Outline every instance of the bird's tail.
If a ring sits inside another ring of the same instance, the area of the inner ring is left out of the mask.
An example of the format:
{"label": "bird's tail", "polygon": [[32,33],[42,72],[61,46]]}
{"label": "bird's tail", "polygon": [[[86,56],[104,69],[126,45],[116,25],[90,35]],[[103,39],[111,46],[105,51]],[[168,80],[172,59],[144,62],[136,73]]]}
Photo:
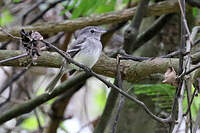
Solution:
{"label": "bird's tail", "polygon": [[54,88],[59,80],[65,73],[65,68],[63,67],[66,67],[62,65],[59,71],[53,79],[48,85],[46,89],[44,90],[48,93],[51,94],[52,93]]}

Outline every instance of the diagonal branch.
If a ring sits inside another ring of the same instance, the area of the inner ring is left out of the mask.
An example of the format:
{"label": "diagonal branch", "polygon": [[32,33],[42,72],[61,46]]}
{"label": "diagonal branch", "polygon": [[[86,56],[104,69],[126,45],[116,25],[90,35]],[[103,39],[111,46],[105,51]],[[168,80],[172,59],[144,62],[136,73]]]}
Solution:
{"label": "diagonal branch", "polygon": [[31,66],[31,62],[29,65],[28,63],[28,66],[21,71],[17,73],[14,75],[13,76],[11,79],[6,82],[0,90],[0,94],[2,94],[11,84],[12,86],[12,83],[16,81],[23,75],[27,72],[27,69],[28,71]]}
{"label": "diagonal branch", "polygon": [[160,31],[171,18],[174,15],[172,14],[168,14],[166,15],[160,16],[147,30],[137,36],[139,37],[136,38],[136,42],[134,44],[134,51],[138,49],[138,48],[142,46],[142,44],[143,44],[148,41]]}
{"label": "diagonal branch", "polygon": [[131,24],[129,26],[125,31],[124,36],[124,51],[125,49],[126,53],[131,54],[134,49],[134,47],[133,47],[136,41],[136,39],[138,35],[140,26],[143,19],[144,15],[146,15],[147,11],[147,7],[148,7],[149,0],[141,0],[138,6],[137,7],[136,13],[132,20]]}
{"label": "diagonal branch", "polygon": [[50,6],[38,15],[28,22],[28,25],[32,24],[36,22],[38,20],[48,11],[53,8],[58,4],[64,1],[65,0],[60,0],[56,1],[52,3],[50,3]]}
{"label": "diagonal branch", "polygon": [[46,46],[52,48],[63,57],[68,61],[71,63],[72,63],[82,69],[88,74],[95,77],[104,83],[104,84],[113,89],[127,98],[132,101],[135,102],[142,107],[145,111],[145,112],[151,116],[151,118],[159,122],[165,124],[163,123],[171,122],[171,118],[170,116],[167,118],[166,119],[155,116],[148,108],[144,103],[136,99],[136,98],[124,91],[120,88],[113,84],[107,81],[103,77],[98,74],[97,74],[92,70],[86,66],[83,65],[73,60],[70,56],[71,55],[69,55],[63,51],[59,49],[50,43],[44,40],[41,40],[42,42],[46,44]]}
{"label": "diagonal branch", "polygon": [[86,79],[89,75],[88,75],[84,73],[81,73],[76,76],[75,76],[64,82],[56,88],[56,90],[50,94],[50,95],[46,93],[39,96],[22,104],[16,106],[10,109],[3,113],[1,113],[0,118],[0,125],[7,121],[12,119],[23,114],[29,113],[30,112],[36,108],[38,106],[59,95],[64,93],[66,90],[69,94],[69,95],[73,92],[74,92],[73,88],[71,89],[69,89],[75,85],[77,85]]}

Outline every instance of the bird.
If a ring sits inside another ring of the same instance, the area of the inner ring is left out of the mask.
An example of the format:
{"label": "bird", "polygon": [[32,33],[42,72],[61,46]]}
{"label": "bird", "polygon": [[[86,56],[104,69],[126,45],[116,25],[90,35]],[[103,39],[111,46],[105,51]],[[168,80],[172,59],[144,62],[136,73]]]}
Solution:
{"label": "bird", "polygon": [[[95,65],[98,60],[100,56],[102,51],[102,47],[101,38],[102,34],[106,32],[106,30],[100,27],[96,26],[88,26],[84,28],[76,31],[74,35],[75,40],[72,43],[68,48],[66,52],[66,53],[70,55],[73,60],[77,62],[90,68],[91,68]],[[65,73],[75,69],[76,70],[80,71],[81,69],[75,65],[64,60],[62,65],[61,66],[59,71],[55,77],[53,79],[47,86],[45,91],[50,94],[52,93],[54,88],[59,80]]]}

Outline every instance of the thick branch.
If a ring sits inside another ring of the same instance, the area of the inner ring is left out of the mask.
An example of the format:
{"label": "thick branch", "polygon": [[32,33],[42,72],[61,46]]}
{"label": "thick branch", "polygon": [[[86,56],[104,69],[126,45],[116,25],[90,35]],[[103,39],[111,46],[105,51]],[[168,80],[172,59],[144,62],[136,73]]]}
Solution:
{"label": "thick branch", "polygon": [[133,46],[135,42],[138,35],[140,26],[144,16],[146,14],[149,1],[150,0],[141,0],[139,6],[138,4],[137,9],[135,15],[132,20],[131,24],[129,26],[125,31],[124,36],[124,50],[127,52],[125,53],[131,54],[133,50]]}
{"label": "thick branch", "polygon": [[[80,28],[91,25],[99,25],[112,23],[117,22],[119,22],[131,19],[135,14],[136,10],[136,8],[129,8],[131,9],[127,9],[120,11],[116,11],[94,16],[88,17],[84,17],[73,20],[68,20],[63,22],[53,23],[43,23],[35,25],[20,27],[16,27],[8,30],[9,33],[16,36],[19,36],[20,31],[22,28],[26,30],[32,30],[40,32],[43,35],[50,35],[55,34],[62,31],[73,31]],[[147,13],[147,16],[159,16],[165,14],[174,13],[179,11],[178,4],[177,2],[176,2],[172,4],[170,2],[166,1],[167,2],[162,2],[149,6]],[[14,39],[2,32],[0,32],[0,42],[5,41],[10,39]]]}
{"label": "thick branch", "polygon": [[55,97],[67,91],[69,92],[69,96],[72,92],[74,92],[73,88],[71,89],[69,89],[75,85],[75,84],[78,85],[77,83],[81,83],[90,75],[88,75],[84,73],[81,73],[76,76],[75,76],[64,82],[56,88],[57,89],[50,94],[50,95],[47,93],[40,95],[35,98],[24,103],[25,104],[17,105],[16,107],[12,108],[9,110],[5,112],[0,115],[0,125],[9,120],[13,118],[23,114],[28,113],[34,109],[38,106]]}
{"label": "thick branch", "polygon": [[[137,62],[128,60],[122,60],[120,64],[120,69],[121,73],[125,80],[132,82],[135,82],[143,80],[142,79],[155,73],[164,73],[167,69],[169,66],[173,66],[176,69],[178,65],[178,59],[174,59],[170,58],[171,59],[161,58],[156,58],[154,59],[141,62]],[[95,66],[94,65],[93,69],[96,73],[111,77],[115,77],[116,67],[116,60],[108,57],[103,54],[102,54],[99,60]],[[59,54],[52,52],[53,53],[47,52],[42,52],[37,61],[37,63],[35,66],[51,67],[55,67],[59,68],[62,63],[62,58]],[[22,51],[6,50],[0,50],[0,60],[7,59],[7,58],[19,55],[24,53]],[[29,60],[27,56],[26,58],[22,58],[18,60],[7,62],[1,65],[8,66],[20,66],[22,67],[27,65],[30,61],[30,58]]]}

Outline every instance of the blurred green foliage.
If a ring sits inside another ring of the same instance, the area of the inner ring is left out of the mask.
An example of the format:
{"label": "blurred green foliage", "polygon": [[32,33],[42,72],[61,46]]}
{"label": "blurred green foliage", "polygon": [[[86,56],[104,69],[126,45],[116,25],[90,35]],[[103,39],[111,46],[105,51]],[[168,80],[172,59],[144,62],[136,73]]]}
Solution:
{"label": "blurred green foliage", "polygon": [[[191,106],[191,110],[193,119],[195,119],[197,116],[198,110],[200,106],[200,97],[199,96],[195,96]],[[183,103],[183,107],[185,113],[186,112],[188,108],[187,99],[186,92],[185,95]],[[192,95],[193,93],[195,89],[196,88],[192,87]]]}
{"label": "blurred green foliage", "polygon": [[175,88],[172,86],[165,84],[145,84],[141,85],[134,85],[135,90],[135,94],[146,94],[150,96],[159,94],[160,95],[166,95],[166,94],[170,96],[173,96],[175,92]]}
{"label": "blurred green foliage", "polygon": [[198,9],[196,8],[192,8],[192,12],[194,17],[197,16]]}
{"label": "blurred green foliage", "polygon": [[87,16],[94,13],[99,14],[97,13],[102,13],[112,11],[116,8],[115,7],[116,0],[75,0],[71,2],[65,11],[67,11],[73,9],[72,18],[76,18],[80,16]]}
{"label": "blurred green foliage", "polygon": [[[98,14],[112,11],[116,10],[116,2],[118,1],[114,0],[73,0],[72,2],[63,4],[63,5],[65,9],[61,13],[62,16],[66,11],[73,10],[72,15],[71,19],[72,18],[76,18],[82,16],[87,16],[93,14]],[[128,0],[123,0],[121,4],[122,6],[122,7],[128,3]],[[117,8],[118,10],[118,7]]]}
{"label": "blurred green foliage", "polygon": [[[38,122],[37,119],[35,115],[31,115],[31,117],[29,117],[22,122],[21,125],[22,128],[28,130],[37,130],[39,125],[38,126]],[[41,125],[44,125],[45,123],[43,116],[41,113],[37,113],[39,114],[39,120]]]}
{"label": "blurred green foliage", "polygon": [[[141,85],[134,85],[135,91],[134,93],[137,95],[143,95],[150,96],[157,106],[163,110],[170,112],[171,111],[172,103],[173,105],[173,100],[175,93],[176,90],[175,87],[165,84],[145,84]],[[195,97],[192,104],[191,109],[193,119],[195,119],[197,115],[199,107],[200,107],[200,97]],[[183,108],[183,109],[185,113],[188,107],[186,91],[184,95]],[[192,93],[193,93],[195,89],[194,90],[194,86],[192,89]]]}
{"label": "blurred green foliage", "polygon": [[168,111],[169,112],[171,108],[173,100],[173,99],[175,92],[175,87],[165,84],[145,84],[141,85],[134,85],[135,90],[135,94],[138,95],[144,95],[149,96],[153,99],[151,100],[154,101],[156,106],[162,110]]}
{"label": "blurred green foliage", "polygon": [[105,89],[98,89],[97,93],[96,91],[96,96],[95,101],[97,105],[97,107],[98,105],[100,109],[100,113],[104,108],[106,103],[106,93]]}
{"label": "blurred green foliage", "polygon": [[0,26],[4,26],[8,24],[13,21],[13,17],[10,13],[9,10],[5,10],[1,13],[0,20]]}
{"label": "blurred green foliage", "polygon": [[20,0],[11,0],[15,3],[18,3],[22,1]]}

